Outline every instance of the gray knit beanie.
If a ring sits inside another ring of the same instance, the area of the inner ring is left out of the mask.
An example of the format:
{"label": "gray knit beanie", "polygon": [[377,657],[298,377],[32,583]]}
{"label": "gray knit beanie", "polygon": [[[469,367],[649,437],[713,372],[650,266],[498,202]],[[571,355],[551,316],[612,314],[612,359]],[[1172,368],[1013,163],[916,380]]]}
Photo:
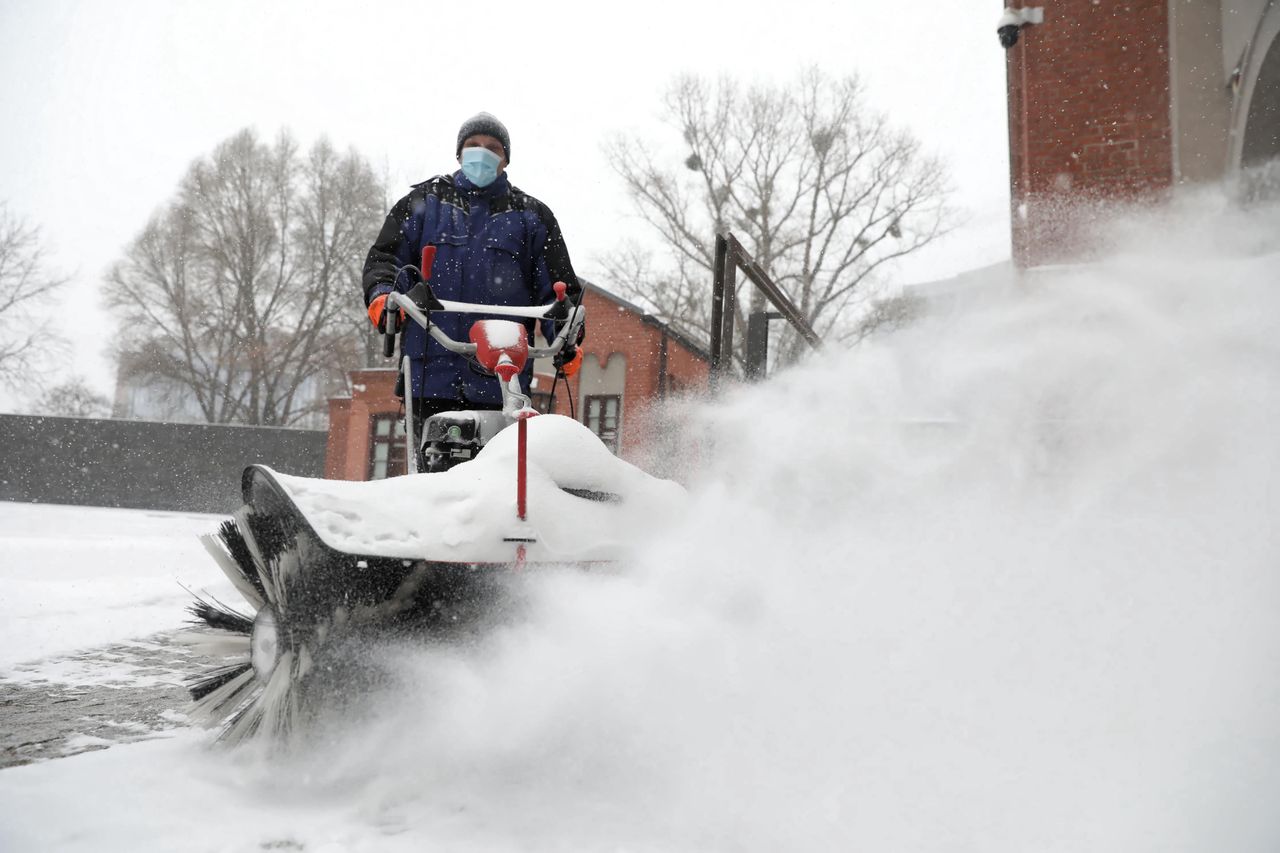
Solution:
{"label": "gray knit beanie", "polygon": [[457,138],[457,149],[454,156],[460,156],[463,144],[466,139],[477,134],[484,134],[494,137],[500,141],[503,147],[506,159],[509,163],[511,158],[509,135],[505,126],[494,116],[486,112],[480,112],[465,121],[459,130]]}

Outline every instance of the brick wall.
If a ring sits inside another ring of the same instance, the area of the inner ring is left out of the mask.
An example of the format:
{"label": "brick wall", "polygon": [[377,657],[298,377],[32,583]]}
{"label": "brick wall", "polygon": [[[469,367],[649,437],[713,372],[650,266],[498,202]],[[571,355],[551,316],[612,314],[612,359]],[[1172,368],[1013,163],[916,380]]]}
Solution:
{"label": "brick wall", "polygon": [[1011,176],[1015,260],[1024,266],[1067,260],[1088,249],[1087,225],[1108,203],[1129,202],[1161,194],[1173,181],[1173,150],[1170,111],[1169,22],[1167,0],[1057,0],[1051,3],[1028,0],[1027,5],[1044,5],[1044,23],[1023,28],[1019,43],[1007,53]]}
{"label": "brick wall", "polygon": [[[664,398],[673,389],[706,387],[709,366],[705,356],[697,353],[678,338],[665,332],[660,325],[648,321],[634,308],[590,287],[586,292],[583,303],[587,313],[588,335],[584,345],[585,352],[596,355],[603,365],[613,353],[625,354],[627,363],[623,423],[619,454],[626,459],[634,456],[646,439],[643,431],[634,427],[643,423],[643,408]],[[575,400],[581,401],[576,377],[572,384]],[[566,407],[559,407],[556,411],[566,411]]]}

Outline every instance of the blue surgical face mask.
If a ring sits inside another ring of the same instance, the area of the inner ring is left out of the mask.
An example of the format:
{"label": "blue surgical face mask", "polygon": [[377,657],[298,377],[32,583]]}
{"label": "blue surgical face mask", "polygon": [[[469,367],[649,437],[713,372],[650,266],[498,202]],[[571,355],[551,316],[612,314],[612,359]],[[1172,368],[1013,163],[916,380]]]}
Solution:
{"label": "blue surgical face mask", "polygon": [[474,186],[482,188],[492,183],[497,177],[501,158],[488,149],[479,146],[464,148],[461,153],[461,169]]}

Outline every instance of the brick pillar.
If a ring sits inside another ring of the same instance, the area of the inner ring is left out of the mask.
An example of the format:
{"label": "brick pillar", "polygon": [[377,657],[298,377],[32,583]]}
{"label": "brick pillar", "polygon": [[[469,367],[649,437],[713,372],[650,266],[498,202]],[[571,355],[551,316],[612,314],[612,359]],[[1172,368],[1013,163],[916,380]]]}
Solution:
{"label": "brick pillar", "polygon": [[1087,253],[1095,243],[1100,216],[1113,205],[1162,195],[1173,182],[1173,158],[1170,110],[1169,19],[1167,0],[1015,0],[1010,5],[1043,6],[1044,22],[1024,27],[1017,45],[1007,51],[1008,97],[1014,261],[1021,267],[1068,261]]}
{"label": "brick pillar", "polygon": [[324,470],[324,477],[328,479],[350,479],[346,475],[351,412],[351,400],[347,398],[329,399],[329,427]]}
{"label": "brick pillar", "polygon": [[368,476],[371,442],[370,419],[373,414],[397,414],[402,406],[400,400],[393,395],[397,375],[395,369],[383,369],[352,370],[349,375],[352,389],[352,397],[330,399],[330,428],[326,453],[325,476],[332,479],[365,480]]}

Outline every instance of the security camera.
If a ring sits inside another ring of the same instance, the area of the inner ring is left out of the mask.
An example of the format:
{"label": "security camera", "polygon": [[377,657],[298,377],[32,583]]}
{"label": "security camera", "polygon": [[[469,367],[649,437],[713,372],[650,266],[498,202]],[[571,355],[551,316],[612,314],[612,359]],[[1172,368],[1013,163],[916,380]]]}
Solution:
{"label": "security camera", "polygon": [[1018,41],[1022,27],[1043,22],[1043,7],[1030,7],[1018,8],[1006,7],[997,24],[997,32],[1001,45],[1006,49],[1012,48]]}
{"label": "security camera", "polygon": [[1006,49],[1012,48],[1016,43],[1020,34],[1021,18],[1017,11],[1006,7],[997,24],[997,32],[1001,45]]}

